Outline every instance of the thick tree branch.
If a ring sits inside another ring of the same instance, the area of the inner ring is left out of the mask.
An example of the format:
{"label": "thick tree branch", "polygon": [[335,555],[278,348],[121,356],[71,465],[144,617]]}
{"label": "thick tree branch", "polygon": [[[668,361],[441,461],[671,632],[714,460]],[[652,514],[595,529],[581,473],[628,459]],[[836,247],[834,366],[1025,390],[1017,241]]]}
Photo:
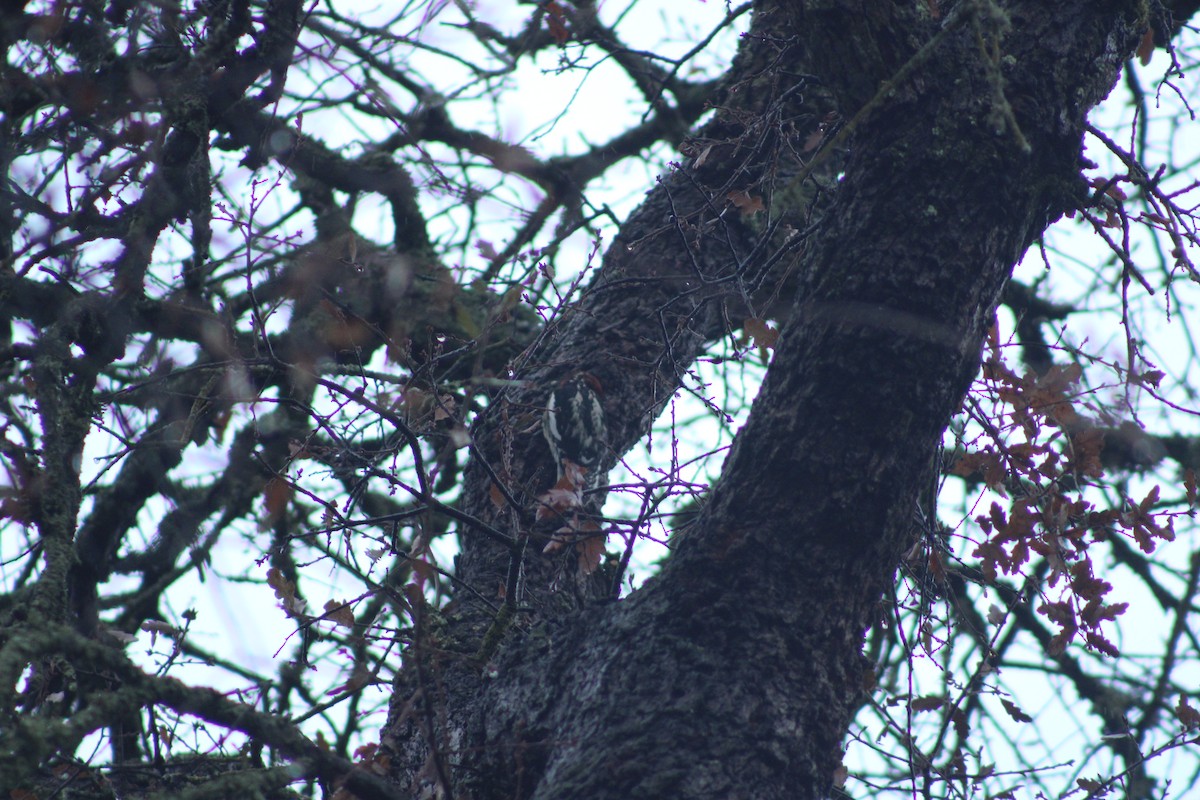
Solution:
{"label": "thick tree branch", "polygon": [[[752,786],[757,797],[823,797],[841,763],[840,742],[856,703],[846,688],[862,685],[861,642],[911,534],[912,509],[932,451],[978,367],[980,347],[1010,270],[1027,247],[1079,192],[1078,157],[1086,110],[1106,94],[1137,38],[1134,22],[1081,3],[1056,15],[1018,5],[1009,11],[1021,34],[1005,38],[1007,85],[1020,138],[996,128],[994,65],[969,24],[943,37],[938,50],[860,121],[838,196],[804,256],[796,313],[787,324],[763,389],[707,508],[659,578],[624,604],[580,619],[547,650],[527,636],[506,654],[488,691],[509,701],[481,715],[488,737],[542,744],[545,771],[533,797],[717,797]],[[931,33],[923,22],[874,16],[853,28],[875,60],[862,79],[838,90],[852,107],[863,104],[916,47],[893,49],[895,42],[917,41]],[[599,312],[570,320],[619,364],[632,353]],[[797,16],[807,41],[837,41],[853,12]],[[527,668],[572,677],[552,703],[521,690]],[[657,368],[661,382],[701,344],[699,338],[667,336]],[[813,70],[830,81],[850,78],[840,50],[835,58],[816,53]],[[1036,115],[1036,108],[1073,109],[1055,118]],[[750,734],[731,740],[723,734],[731,725]],[[995,226],[960,224],[961,220],[1004,220]],[[612,256],[620,264],[628,242],[618,241]],[[681,310],[689,319],[699,305],[689,297]],[[601,309],[609,284],[594,289]],[[646,224],[635,215],[624,236]],[[628,708],[639,708],[636,732]],[[999,42],[1003,30],[983,30]]]}

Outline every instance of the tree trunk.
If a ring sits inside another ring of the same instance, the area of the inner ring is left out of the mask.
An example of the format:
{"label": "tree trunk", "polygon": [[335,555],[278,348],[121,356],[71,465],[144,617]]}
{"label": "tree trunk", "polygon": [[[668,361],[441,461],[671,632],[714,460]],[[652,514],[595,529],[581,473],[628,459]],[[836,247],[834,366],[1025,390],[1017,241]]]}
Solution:
{"label": "tree trunk", "polygon": [[[861,650],[865,629],[885,611],[880,602],[913,535],[917,493],[947,424],[973,378],[998,298],[1015,263],[1046,226],[1086,195],[1079,170],[1085,114],[1106,95],[1146,25],[1132,3],[1012,3],[1004,12],[986,0],[871,5],[827,0],[802,4],[762,3],[754,31],[798,45],[803,69],[776,61],[773,78],[784,86],[799,72],[812,73],[836,99],[846,132],[815,158],[846,157],[834,199],[800,253],[798,291],[759,397],[705,509],[658,577],[623,601],[574,609],[534,602],[536,620],[516,626],[484,668],[468,658],[488,619],[454,612],[430,627],[398,686],[388,733],[396,776],[409,792],[452,782],[454,796],[564,798],[816,798],[828,795],[842,761],[842,738],[873,677]],[[655,411],[703,342],[699,334],[675,336],[669,320],[695,315],[700,296],[686,293],[686,251],[658,211],[688,179],[685,167],[662,182],[626,224],[593,288],[613,316],[575,315],[555,341],[568,362],[599,371],[607,401]],[[462,577],[489,592],[508,553],[467,533]],[[465,505],[500,524],[482,467],[475,463]],[[538,434],[517,432],[513,473],[537,463]],[[630,447],[651,420],[642,413],[614,437],[614,447]],[[529,548],[526,574],[545,578],[544,557]],[[679,298],[665,326],[657,291]],[[499,429],[495,412],[476,427],[480,434]],[[726,245],[701,238],[697,253]],[[478,437],[481,452],[497,454],[500,448]],[[752,33],[742,50],[767,46]],[[544,589],[531,578],[526,585],[533,597]],[[588,341],[591,355],[570,349]],[[654,267],[635,264],[657,253]]]}

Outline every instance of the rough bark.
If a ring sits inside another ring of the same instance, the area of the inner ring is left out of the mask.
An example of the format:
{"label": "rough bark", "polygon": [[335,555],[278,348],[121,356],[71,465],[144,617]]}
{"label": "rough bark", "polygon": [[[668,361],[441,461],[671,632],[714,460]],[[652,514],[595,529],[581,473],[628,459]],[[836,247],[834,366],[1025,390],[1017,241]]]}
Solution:
{"label": "rough bark", "polygon": [[[802,62],[836,96],[850,128],[849,155],[833,204],[803,251],[795,305],[748,423],[740,433],[710,502],[661,575],[624,601],[572,613],[547,601],[533,605],[535,624],[508,639],[483,671],[460,651],[413,658],[427,668],[425,680],[401,679],[391,726],[400,783],[412,792],[447,780],[476,798],[826,797],[841,761],[841,742],[869,676],[861,655],[862,640],[910,537],[918,487],[942,433],[978,367],[980,349],[1005,282],[1029,243],[1081,195],[1080,148],[1086,112],[1107,94],[1145,24],[1132,5],[1013,3],[1003,12],[988,2],[962,2],[934,17],[931,3],[892,7],[862,17],[858,4],[832,1],[760,10],[777,39],[804,42]],[[628,416],[630,426],[643,425],[700,344],[687,330],[664,325],[663,303],[647,297],[684,257],[654,233],[671,192],[686,178],[676,173],[628,221],[592,291],[604,298],[570,319],[555,356],[597,365],[607,390],[646,413]],[[646,241],[663,273],[623,292],[612,274],[640,254],[630,243]],[[498,576],[507,556],[488,555],[467,533],[463,565],[471,577]],[[476,641],[479,618],[452,615],[436,643]],[[476,463],[466,502],[485,510],[487,486]],[[611,326],[608,303],[623,322],[629,305],[651,323]],[[694,303],[685,283],[675,286],[677,304]],[[636,430],[620,430],[613,446],[630,445]],[[508,452],[537,449],[533,433]],[[870,54],[856,73],[845,54]],[[590,343],[592,356],[571,350],[575,341]],[[527,576],[546,577],[528,556]]]}

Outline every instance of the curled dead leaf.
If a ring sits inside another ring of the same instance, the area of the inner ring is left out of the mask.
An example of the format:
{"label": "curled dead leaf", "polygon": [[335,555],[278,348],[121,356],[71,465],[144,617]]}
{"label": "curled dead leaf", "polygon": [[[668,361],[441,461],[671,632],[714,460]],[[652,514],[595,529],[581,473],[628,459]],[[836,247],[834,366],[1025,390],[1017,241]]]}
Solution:
{"label": "curled dead leaf", "polygon": [[733,190],[726,195],[727,199],[745,216],[749,216],[759,212],[765,211],[765,206],[761,198],[750,194],[744,190]]}

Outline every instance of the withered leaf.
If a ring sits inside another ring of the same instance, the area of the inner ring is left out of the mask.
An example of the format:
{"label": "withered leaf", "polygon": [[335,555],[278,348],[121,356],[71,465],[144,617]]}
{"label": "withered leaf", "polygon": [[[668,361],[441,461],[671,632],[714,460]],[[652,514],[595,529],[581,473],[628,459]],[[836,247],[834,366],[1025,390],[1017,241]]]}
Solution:
{"label": "withered leaf", "polygon": [[759,212],[765,211],[765,205],[760,197],[751,195],[747,192],[743,190],[733,190],[728,193],[726,197],[744,216],[749,216]]}
{"label": "withered leaf", "polygon": [[1034,720],[1019,708],[1016,704],[1006,699],[1001,698],[1001,703],[1004,709],[1014,721],[1025,723],[1031,722]]}

